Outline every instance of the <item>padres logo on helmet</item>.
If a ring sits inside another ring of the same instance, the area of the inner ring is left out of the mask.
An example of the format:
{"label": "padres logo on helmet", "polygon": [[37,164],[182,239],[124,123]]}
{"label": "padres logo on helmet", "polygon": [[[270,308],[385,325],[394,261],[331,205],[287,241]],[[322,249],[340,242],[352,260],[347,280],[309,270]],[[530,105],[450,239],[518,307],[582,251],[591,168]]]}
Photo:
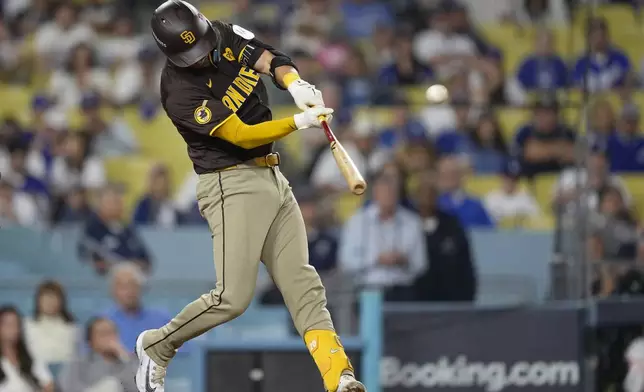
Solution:
{"label": "padres logo on helmet", "polygon": [[193,32],[186,30],[187,31],[183,31],[180,36],[183,40],[185,43],[190,44],[194,43],[196,39],[194,34],[193,33]]}

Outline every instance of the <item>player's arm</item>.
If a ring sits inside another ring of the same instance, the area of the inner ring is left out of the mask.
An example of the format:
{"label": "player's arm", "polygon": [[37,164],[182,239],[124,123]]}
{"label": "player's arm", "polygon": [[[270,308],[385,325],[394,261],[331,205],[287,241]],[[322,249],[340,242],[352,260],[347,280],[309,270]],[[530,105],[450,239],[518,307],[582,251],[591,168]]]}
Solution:
{"label": "player's arm", "polygon": [[239,26],[226,24],[222,22],[216,21],[212,24],[221,32],[223,39],[223,56],[229,60],[235,59],[241,64],[249,67],[262,74],[270,76],[273,82],[278,88],[289,91],[293,97],[296,104],[302,111],[310,107],[324,106],[322,95],[314,86],[301,79],[296,66],[288,55],[257,39],[253,33]]}
{"label": "player's arm", "polygon": [[243,148],[250,149],[273,142],[299,129],[320,126],[318,116],[332,114],[333,110],[325,108],[311,108],[301,113],[283,119],[268,121],[258,124],[250,125],[245,123],[231,110],[220,101],[209,99],[195,94],[175,92],[168,100],[166,108],[169,117],[176,126],[200,134],[218,138]]}

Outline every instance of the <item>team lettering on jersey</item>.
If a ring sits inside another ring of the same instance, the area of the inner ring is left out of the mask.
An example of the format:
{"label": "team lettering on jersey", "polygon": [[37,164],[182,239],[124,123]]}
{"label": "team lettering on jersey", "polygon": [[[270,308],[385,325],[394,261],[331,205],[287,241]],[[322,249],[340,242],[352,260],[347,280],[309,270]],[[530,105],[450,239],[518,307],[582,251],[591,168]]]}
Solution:
{"label": "team lettering on jersey", "polygon": [[259,73],[247,67],[243,67],[239,72],[238,76],[233,80],[232,84],[228,87],[224,97],[222,98],[222,102],[226,107],[235,112],[240,108],[256,87],[260,79]]}

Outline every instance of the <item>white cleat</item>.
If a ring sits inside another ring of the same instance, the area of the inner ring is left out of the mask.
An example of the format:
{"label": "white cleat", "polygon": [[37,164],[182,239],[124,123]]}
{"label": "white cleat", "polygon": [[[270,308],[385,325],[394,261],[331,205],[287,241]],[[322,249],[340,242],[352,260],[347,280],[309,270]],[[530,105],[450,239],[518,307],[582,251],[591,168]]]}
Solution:
{"label": "white cleat", "polygon": [[367,392],[366,388],[360,381],[356,380],[354,376],[349,374],[346,374],[341,376],[339,384],[336,392]]}
{"label": "white cleat", "polygon": [[138,336],[135,349],[135,352],[139,360],[139,365],[135,377],[135,382],[139,392],[165,392],[164,387],[164,381],[166,373],[166,368],[158,365],[147,355],[143,347],[143,336],[148,331],[144,331]]}

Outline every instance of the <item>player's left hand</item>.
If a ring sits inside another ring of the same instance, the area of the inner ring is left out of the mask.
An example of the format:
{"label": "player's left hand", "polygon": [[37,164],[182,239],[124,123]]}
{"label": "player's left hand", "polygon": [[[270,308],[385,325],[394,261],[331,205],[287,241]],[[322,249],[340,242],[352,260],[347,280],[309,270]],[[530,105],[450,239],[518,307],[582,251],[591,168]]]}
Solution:
{"label": "player's left hand", "polygon": [[297,107],[304,111],[311,107],[325,107],[321,91],[315,88],[315,86],[301,79],[297,79],[288,86],[288,90],[291,94]]}

